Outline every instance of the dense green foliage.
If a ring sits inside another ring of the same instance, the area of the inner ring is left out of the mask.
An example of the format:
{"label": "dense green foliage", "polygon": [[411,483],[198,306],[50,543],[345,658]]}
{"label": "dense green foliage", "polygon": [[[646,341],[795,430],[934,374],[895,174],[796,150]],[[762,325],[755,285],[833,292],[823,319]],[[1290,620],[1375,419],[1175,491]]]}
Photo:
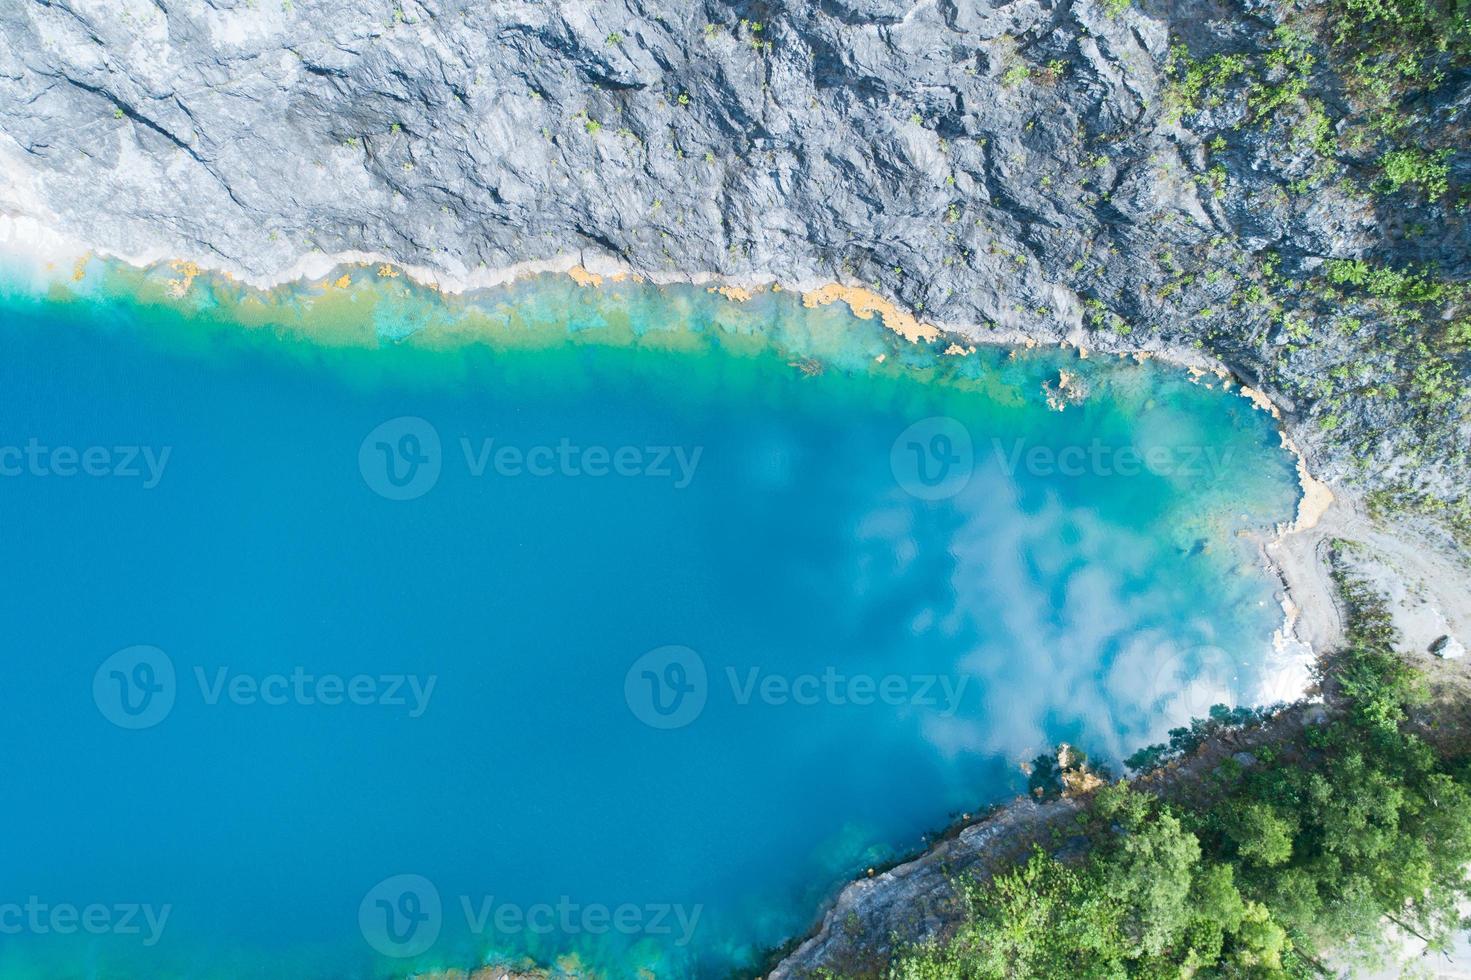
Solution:
{"label": "dense green foliage", "polygon": [[[1438,945],[1458,924],[1455,902],[1471,893],[1464,868],[1471,859],[1471,797],[1464,768],[1438,755],[1407,726],[1407,711],[1420,697],[1417,677],[1392,650],[1392,627],[1376,596],[1347,581],[1343,593],[1355,611],[1348,644],[1327,663],[1325,681],[1335,708],[1324,723],[1294,728],[1292,737],[1256,752],[1256,762],[1244,766],[1228,758],[1203,779],[1198,803],[1172,804],[1122,783],[1098,791],[1083,813],[1087,857],[1069,862],[1038,851],[1025,866],[983,885],[960,882],[971,915],[950,943],[913,949],[891,968],[892,980],[941,980],[1002,977],[1322,977],[1321,951],[1380,936],[1385,919]],[[1194,731],[1205,737],[1221,726],[1254,722],[1222,711]],[[1177,753],[1193,738],[1182,728]]]}
{"label": "dense green foliage", "polygon": [[1450,151],[1446,148],[1431,154],[1414,147],[1385,152],[1380,162],[1384,174],[1384,187],[1387,192],[1393,193],[1408,185],[1413,185],[1423,192],[1431,200],[1435,200],[1447,192],[1448,184]]}

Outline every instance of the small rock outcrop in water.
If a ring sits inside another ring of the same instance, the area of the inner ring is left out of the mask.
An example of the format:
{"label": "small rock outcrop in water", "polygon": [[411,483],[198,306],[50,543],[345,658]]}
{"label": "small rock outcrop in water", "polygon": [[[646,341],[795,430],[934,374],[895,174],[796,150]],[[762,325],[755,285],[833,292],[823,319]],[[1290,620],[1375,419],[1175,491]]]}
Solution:
{"label": "small rock outcrop in water", "polygon": [[[1319,475],[1331,478],[1359,468],[1369,485],[1415,484],[1417,496],[1461,497],[1453,463],[1464,464],[1465,398],[1446,403],[1444,380],[1463,385],[1466,365],[1414,344],[1386,344],[1371,314],[1319,302],[1306,284],[1333,259],[1439,263],[1445,275],[1463,280],[1471,266],[1467,223],[1451,219],[1454,195],[1372,194],[1378,159],[1368,151],[1335,150],[1333,179],[1317,180],[1319,158],[1300,133],[1340,130],[1349,114],[1316,40],[1263,67],[1263,53],[1286,45],[1270,3],[1196,0],[1131,8],[1085,0],[987,2],[852,0],[770,7],[607,0],[572,4],[485,4],[463,0],[211,0],[171,4],[57,0],[6,4],[0,12],[0,210],[29,214],[114,253],[191,259],[262,277],[282,273],[304,255],[361,251],[459,276],[558,255],[618,261],[644,273],[863,285],[936,323],[957,325],[977,340],[999,326],[1098,350],[1201,348],[1277,399]],[[1173,43],[1200,59],[1227,54],[1269,77],[1305,65],[1298,101],[1263,120],[1249,102],[1250,73],[1222,73],[1207,98],[1171,64]],[[1423,117],[1450,134],[1471,95],[1471,79],[1454,72],[1416,103]],[[1440,410],[1386,393],[1414,391],[1416,378]]]}
{"label": "small rock outcrop in water", "polygon": [[1042,386],[1048,407],[1055,411],[1064,411],[1068,406],[1081,403],[1086,396],[1086,388],[1076,374],[1065,370],[1060,370],[1056,381],[1045,381]]}

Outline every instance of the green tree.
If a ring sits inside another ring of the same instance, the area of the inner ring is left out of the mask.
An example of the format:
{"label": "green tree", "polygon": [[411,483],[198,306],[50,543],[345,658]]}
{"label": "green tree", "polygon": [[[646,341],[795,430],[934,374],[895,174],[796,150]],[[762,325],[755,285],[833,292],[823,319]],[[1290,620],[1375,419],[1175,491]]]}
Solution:
{"label": "green tree", "polygon": [[1275,867],[1287,862],[1291,858],[1293,842],[1298,828],[1296,820],[1281,816],[1271,805],[1258,801],[1250,801],[1232,807],[1226,819],[1227,834],[1235,842],[1238,855],[1248,863],[1264,867]]}

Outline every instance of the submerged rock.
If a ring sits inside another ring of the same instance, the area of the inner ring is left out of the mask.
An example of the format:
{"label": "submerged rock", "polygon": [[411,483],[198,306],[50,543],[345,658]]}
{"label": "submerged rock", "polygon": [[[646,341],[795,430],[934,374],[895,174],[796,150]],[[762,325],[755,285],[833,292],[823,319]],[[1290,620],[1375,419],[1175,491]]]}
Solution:
{"label": "submerged rock", "polygon": [[1060,370],[1056,381],[1044,381],[1042,387],[1048,407],[1054,411],[1064,411],[1068,406],[1079,404],[1086,398],[1086,386],[1076,374],[1065,370]]}

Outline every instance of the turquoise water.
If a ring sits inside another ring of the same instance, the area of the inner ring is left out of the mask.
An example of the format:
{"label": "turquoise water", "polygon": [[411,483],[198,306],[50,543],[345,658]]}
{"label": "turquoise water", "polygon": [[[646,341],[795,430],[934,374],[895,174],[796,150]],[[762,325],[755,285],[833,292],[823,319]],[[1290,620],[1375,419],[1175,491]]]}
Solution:
{"label": "turquoise water", "polygon": [[[138,274],[92,262],[80,283],[43,290],[12,284],[0,304],[0,539],[5,545],[0,790],[0,976],[382,976],[527,958],[619,976],[718,977],[751,969],[765,949],[805,930],[843,879],[921,846],[925,832],[1025,788],[1018,763],[1063,738],[1115,759],[1216,700],[1255,701],[1272,680],[1271,634],[1281,616],[1248,538],[1292,514],[1296,480],[1269,420],[1243,399],[1156,366],[1049,350],[945,357],[836,308],[807,309],[784,293],[735,304],[699,289],[617,285],[584,290],[554,276],[468,298],[444,298],[363,269],[345,291],[314,285],[262,295],[201,277],[179,301],[162,291],[170,269]],[[1041,387],[1062,369],[1086,381],[1087,399],[1060,412],[1047,408]]]}

